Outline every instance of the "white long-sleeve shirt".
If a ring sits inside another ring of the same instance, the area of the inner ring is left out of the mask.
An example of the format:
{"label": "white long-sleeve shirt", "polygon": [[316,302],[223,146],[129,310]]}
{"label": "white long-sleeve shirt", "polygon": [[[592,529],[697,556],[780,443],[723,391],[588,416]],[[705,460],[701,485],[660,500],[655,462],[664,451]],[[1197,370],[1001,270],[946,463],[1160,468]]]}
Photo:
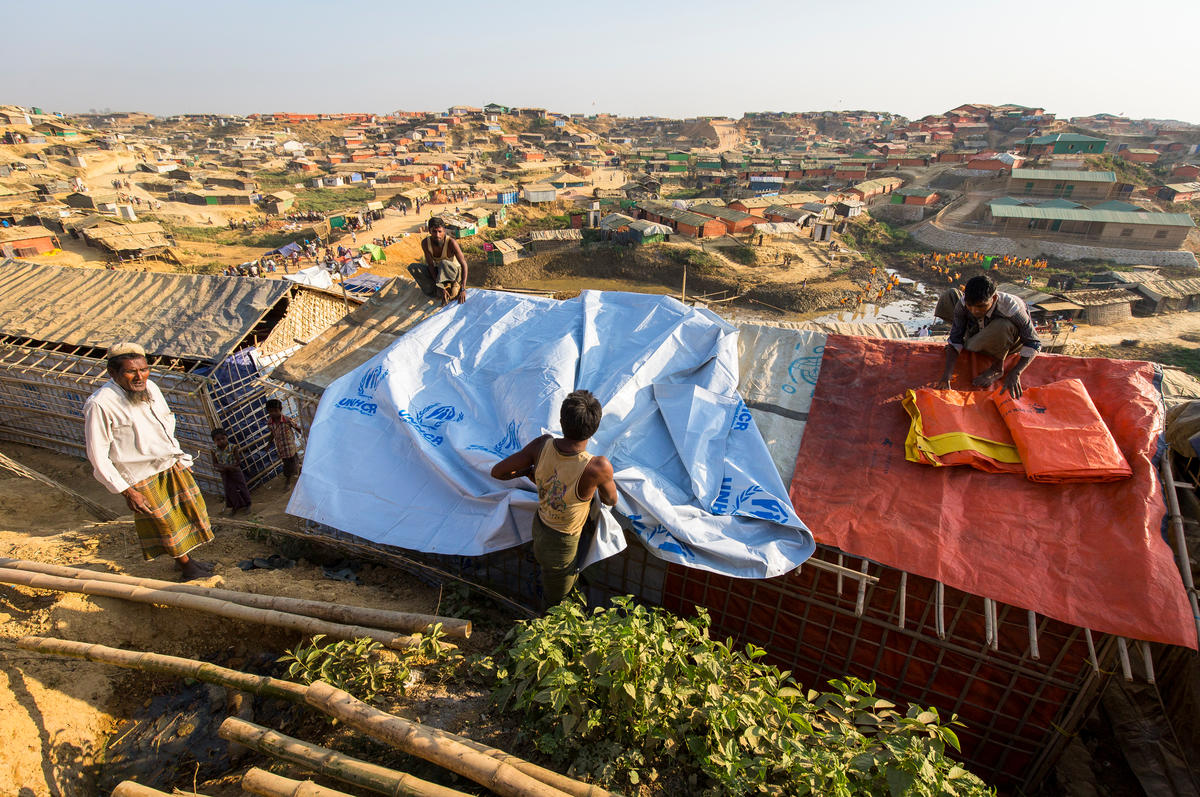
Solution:
{"label": "white long-sleeve shirt", "polygon": [[84,410],[87,457],[93,466],[96,479],[112,493],[121,493],[133,484],[155,475],[178,463],[190,468],[193,460],[191,456],[183,452],[175,435],[176,420],[157,385],[148,381],[146,389],[152,398],[148,402],[131,400],[124,390],[110,379],[87,399]]}

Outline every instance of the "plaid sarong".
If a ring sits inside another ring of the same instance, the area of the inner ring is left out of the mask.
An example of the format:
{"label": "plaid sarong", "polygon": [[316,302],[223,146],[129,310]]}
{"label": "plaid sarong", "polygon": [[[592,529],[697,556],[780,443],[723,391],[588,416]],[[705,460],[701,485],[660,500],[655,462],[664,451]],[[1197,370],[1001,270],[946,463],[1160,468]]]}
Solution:
{"label": "plaid sarong", "polygon": [[183,556],[197,546],[214,539],[202,493],[190,472],[178,463],[169,468],[132,486],[147,499],[154,508],[153,514],[135,513],[135,528],[146,560],[151,560],[164,553],[176,558]]}

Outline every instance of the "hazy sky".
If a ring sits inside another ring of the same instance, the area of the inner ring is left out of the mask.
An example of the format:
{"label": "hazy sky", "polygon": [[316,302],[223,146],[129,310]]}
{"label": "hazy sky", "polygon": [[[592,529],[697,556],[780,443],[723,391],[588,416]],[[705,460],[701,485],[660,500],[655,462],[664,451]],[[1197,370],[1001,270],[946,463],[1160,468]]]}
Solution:
{"label": "hazy sky", "polygon": [[966,102],[1021,103],[1069,116],[1102,112],[1200,122],[1200,91],[1196,87],[1194,32],[1200,28],[1200,0],[1160,0],[1148,3],[1066,0],[1022,5],[962,0],[822,2],[791,0],[540,2],[459,0],[445,3],[182,0],[98,3],[69,1],[13,5],[6,16],[6,74],[0,101],[70,112],[109,108],[157,113],[214,112],[443,110],[453,104],[539,106],[565,112],[680,116],[739,115],[748,110],[873,109],[917,117]]}

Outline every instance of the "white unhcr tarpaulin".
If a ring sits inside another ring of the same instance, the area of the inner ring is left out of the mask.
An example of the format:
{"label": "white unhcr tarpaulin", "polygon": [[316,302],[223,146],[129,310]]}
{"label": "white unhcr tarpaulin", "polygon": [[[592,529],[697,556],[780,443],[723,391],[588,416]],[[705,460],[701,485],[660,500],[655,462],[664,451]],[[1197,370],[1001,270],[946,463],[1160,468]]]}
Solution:
{"label": "white unhcr tarpaulin", "polygon": [[285,274],[282,279],[317,288],[328,289],[333,288],[334,283],[329,273],[322,266],[316,265],[298,271],[294,274]]}
{"label": "white unhcr tarpaulin", "polygon": [[806,425],[827,336],[824,332],[739,323],[738,349],[740,365],[740,391],[755,420],[783,480],[790,483]]}
{"label": "white unhcr tarpaulin", "polygon": [[[706,310],[687,307],[670,298],[635,294],[588,292],[567,302],[475,290],[466,304],[452,304],[325,390],[311,430],[304,469],[287,511],[384,544],[441,554],[482,555],[528,541],[537,494],[531,481],[498,482],[488,475],[493,464],[545,432],[559,434],[558,413],[561,400],[574,389],[590,389],[604,406],[604,419],[589,449],[611,460],[619,495],[618,507],[650,550],[665,560],[738,577],[767,578],[791,571],[814,552],[813,538],[790,506],[786,490],[752,417],[738,395],[737,330]],[[607,515],[586,564],[617,552],[625,545],[614,520]]]}

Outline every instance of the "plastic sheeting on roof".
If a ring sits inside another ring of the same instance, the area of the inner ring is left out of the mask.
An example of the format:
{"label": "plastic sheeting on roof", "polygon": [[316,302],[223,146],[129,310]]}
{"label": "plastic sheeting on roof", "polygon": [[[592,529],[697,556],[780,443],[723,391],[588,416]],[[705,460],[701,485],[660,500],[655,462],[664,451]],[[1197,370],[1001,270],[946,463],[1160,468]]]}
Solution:
{"label": "plastic sheeting on roof", "polygon": [[315,265],[301,270],[293,274],[285,274],[282,279],[299,284],[322,289],[331,289],[335,285],[329,272],[319,265]]}
{"label": "plastic sheeting on roof", "polygon": [[[1155,461],[1163,425],[1156,367],[1149,363],[1045,354],[1034,359],[1021,378],[1027,388],[1073,377],[1082,380],[1133,471],[1132,479],[1108,484],[1043,485],[965,468],[929,468],[904,461],[904,446],[909,420],[896,399],[925,375],[937,375],[943,364],[941,345],[832,336],[827,341],[791,488],[792,504],[808,519],[821,543],[976,594],[1094,631],[1196,648],[1197,632],[1170,545],[1161,533],[1165,509]],[[959,358],[958,378],[968,381],[985,366],[979,360]]]}
{"label": "plastic sheeting on roof", "polygon": [[[451,304],[381,353],[330,385],[317,411],[306,452],[308,464],[288,506],[288,512],[358,534],[372,541],[428,552],[472,556],[509,548],[528,540],[537,497],[528,481],[497,482],[488,475],[493,464],[543,433],[556,432],[559,403],[573,388],[590,388],[606,411],[592,446],[612,461],[619,498],[617,507],[649,550],[666,561],[740,578],[768,578],[790,572],[814,552],[812,537],[788,504],[785,489],[753,420],[737,393],[736,330],[706,310],[689,308],[668,297],[590,291],[566,302],[481,291],[466,305]],[[619,549],[624,546],[619,534],[609,540]]]}
{"label": "plastic sheeting on roof", "polygon": [[278,281],[235,277],[73,268],[8,260],[0,268],[0,334],[71,345],[104,348],[119,340],[139,341],[150,354],[204,361],[219,358],[233,349],[278,301],[289,293],[291,285]]}

